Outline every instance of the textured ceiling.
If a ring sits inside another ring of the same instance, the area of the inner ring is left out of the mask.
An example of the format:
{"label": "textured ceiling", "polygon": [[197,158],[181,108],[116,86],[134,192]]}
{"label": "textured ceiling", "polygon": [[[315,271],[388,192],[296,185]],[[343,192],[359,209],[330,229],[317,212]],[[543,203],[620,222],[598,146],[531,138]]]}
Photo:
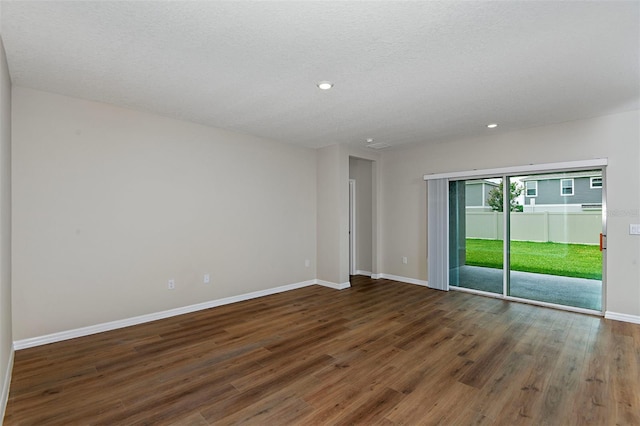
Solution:
{"label": "textured ceiling", "polygon": [[[1,29],[13,84],[147,111],[244,133],[314,147],[338,143],[363,145],[366,138],[391,145],[440,141],[590,117],[640,108],[640,1],[567,2],[478,2],[334,2],[324,1],[268,2],[8,1],[1,2]],[[331,80],[336,86],[326,93],[315,88],[316,81]],[[487,130],[488,122],[500,122],[498,129]]]}

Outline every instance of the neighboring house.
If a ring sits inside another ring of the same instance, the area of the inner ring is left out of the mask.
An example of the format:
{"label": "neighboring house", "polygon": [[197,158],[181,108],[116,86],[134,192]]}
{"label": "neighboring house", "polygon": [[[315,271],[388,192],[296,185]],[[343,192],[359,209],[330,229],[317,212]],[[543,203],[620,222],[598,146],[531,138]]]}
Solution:
{"label": "neighboring house", "polygon": [[598,170],[567,173],[561,173],[527,176],[520,179],[524,187],[523,193],[524,197],[524,212],[577,212],[602,209],[602,189],[603,183],[602,172]]}
{"label": "neighboring house", "polygon": [[465,205],[466,209],[476,211],[493,211],[487,201],[491,189],[498,188],[500,184],[484,179],[478,180],[470,180],[465,183]]}

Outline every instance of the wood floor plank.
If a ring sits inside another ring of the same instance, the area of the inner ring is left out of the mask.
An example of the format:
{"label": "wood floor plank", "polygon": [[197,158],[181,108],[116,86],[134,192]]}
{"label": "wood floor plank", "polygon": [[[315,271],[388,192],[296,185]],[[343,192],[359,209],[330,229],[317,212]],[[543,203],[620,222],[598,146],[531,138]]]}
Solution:
{"label": "wood floor plank", "polygon": [[376,390],[370,395],[364,395],[360,399],[361,403],[339,417],[335,423],[337,425],[369,424],[378,418],[384,418],[385,414],[389,412],[396,404],[402,400],[404,395],[390,388],[382,387]]}
{"label": "wood floor plank", "polygon": [[205,426],[210,424],[285,425],[362,424],[373,425],[577,425],[640,424],[640,325],[605,320],[601,318],[477,296],[461,292],[444,292],[385,279],[376,280],[356,275],[349,289],[338,291],[318,285],[62,342],[17,351],[4,425],[183,425]]}
{"label": "wood floor plank", "polygon": [[544,402],[541,413],[538,417],[538,421],[540,425],[547,425],[551,426],[555,424],[559,415],[569,407],[573,407],[573,411],[577,412],[578,408],[575,399],[570,398],[580,386],[580,378],[584,371],[584,361],[586,356],[587,344],[589,334],[584,332],[590,330],[581,328],[581,325],[574,321],[568,329],[567,335],[558,358],[554,372],[550,376],[550,380],[547,388],[544,393]]}
{"label": "wood floor plank", "polygon": [[501,368],[493,375],[484,387],[479,390],[475,399],[468,401],[468,406],[473,410],[482,414],[488,418],[494,419],[503,414],[503,410],[512,408],[511,402],[515,394],[519,393],[533,363],[534,362],[531,355],[513,352],[507,356]]}
{"label": "wood floor plank", "polygon": [[409,425],[422,423],[425,418],[437,424],[440,415],[434,418],[427,414],[435,409],[437,405],[443,403],[442,399],[450,387],[457,389],[465,389],[464,393],[460,392],[446,398],[452,398],[458,402],[458,406],[468,406],[471,400],[469,390],[474,388],[454,379],[452,375],[470,361],[460,357],[449,358],[434,360],[434,365],[423,373],[419,381],[409,388],[409,392],[404,393],[404,397],[385,417],[396,423]]}
{"label": "wood floor plank", "polygon": [[616,418],[621,418],[625,424],[636,424],[640,425],[640,410],[636,409],[640,406],[640,392],[635,382],[635,378],[640,377],[640,367],[634,355],[635,349],[631,337],[623,334],[613,336],[613,350],[615,374],[613,376],[613,395],[616,405]]}
{"label": "wood floor plank", "polygon": [[305,401],[304,401],[297,396],[295,392],[290,392],[286,389],[269,394],[246,407],[230,413],[222,418],[217,418],[214,424],[288,424],[296,419],[304,416],[313,410]]}
{"label": "wood floor plank", "polygon": [[198,411],[193,413],[188,415],[180,418],[174,422],[169,424],[168,426],[211,426]]}
{"label": "wood floor plank", "polygon": [[257,402],[280,387],[286,386],[297,380],[301,379],[314,372],[330,362],[333,359],[327,355],[320,355],[297,363],[292,367],[282,371],[274,372],[271,378],[258,384],[231,398],[221,400],[200,411],[208,422],[215,422],[223,419],[228,416]]}

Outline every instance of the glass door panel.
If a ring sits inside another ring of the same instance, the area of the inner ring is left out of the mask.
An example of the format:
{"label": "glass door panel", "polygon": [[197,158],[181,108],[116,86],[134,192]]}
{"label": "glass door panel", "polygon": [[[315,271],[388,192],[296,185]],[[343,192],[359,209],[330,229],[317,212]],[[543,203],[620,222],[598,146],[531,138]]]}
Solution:
{"label": "glass door panel", "polygon": [[602,196],[603,176],[601,170],[593,170],[508,177],[512,201],[509,211],[509,284],[506,295],[526,299],[600,311],[602,307],[602,253],[599,248],[600,234],[602,230]]}
{"label": "glass door panel", "polygon": [[449,181],[449,285],[492,293],[503,294],[503,244],[503,214],[501,210],[502,178]]}

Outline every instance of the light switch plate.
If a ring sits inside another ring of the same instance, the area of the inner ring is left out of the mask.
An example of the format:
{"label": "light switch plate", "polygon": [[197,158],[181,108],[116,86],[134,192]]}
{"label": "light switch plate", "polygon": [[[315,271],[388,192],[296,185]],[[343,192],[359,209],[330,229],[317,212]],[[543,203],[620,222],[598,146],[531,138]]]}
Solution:
{"label": "light switch plate", "polygon": [[629,234],[632,235],[640,235],[640,224],[630,224],[629,229]]}

